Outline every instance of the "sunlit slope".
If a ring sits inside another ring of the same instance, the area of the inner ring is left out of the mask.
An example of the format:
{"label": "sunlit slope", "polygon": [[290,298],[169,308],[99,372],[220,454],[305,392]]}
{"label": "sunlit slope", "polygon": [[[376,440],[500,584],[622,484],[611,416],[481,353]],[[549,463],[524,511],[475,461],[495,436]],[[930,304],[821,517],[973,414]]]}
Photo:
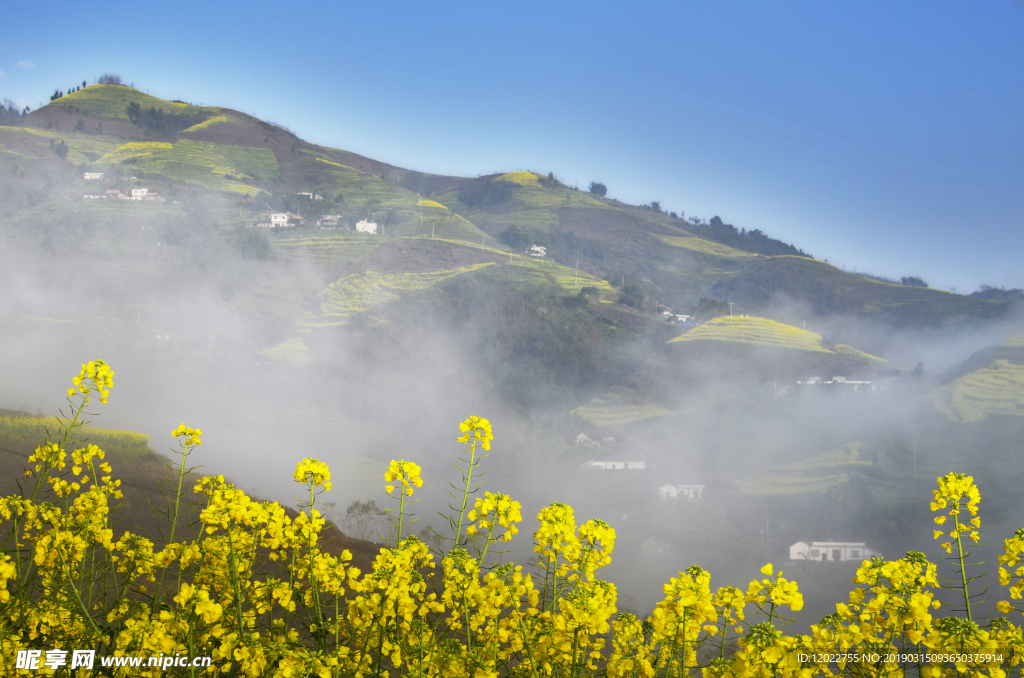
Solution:
{"label": "sunlit slope", "polygon": [[[284,128],[226,108],[193,105],[163,100],[126,86],[95,85],[67,95],[31,113],[15,132],[0,129],[0,153],[21,154],[24,159],[51,165],[59,164],[49,144],[63,141],[68,147],[67,161],[90,170],[166,179],[158,188],[202,188],[231,195],[255,196],[261,193],[315,192],[338,201],[345,210],[393,211],[402,210],[409,214],[391,215],[391,220],[411,228],[419,197],[413,188],[444,189],[456,179],[404,170],[341,150],[320,147],[303,141]],[[162,126],[146,124],[145,116],[152,111],[171,123]],[[132,122],[128,106],[137,106],[144,120]]]}
{"label": "sunlit slope", "polygon": [[573,190],[560,182],[532,172],[513,172],[468,181],[433,197],[435,200],[478,224],[491,235],[496,237],[514,225],[527,233],[536,235],[553,233],[559,222],[559,211],[567,209],[607,209],[605,202],[585,192]]}
{"label": "sunlit slope", "polygon": [[210,106],[199,106],[163,100],[128,86],[96,84],[66,95],[50,104],[56,108],[73,109],[75,114],[95,118],[128,121],[129,117],[127,112],[129,104],[138,104],[141,109],[146,110],[152,108],[161,109],[169,113],[193,116],[216,116],[221,112],[222,108]]}
{"label": "sunlit slope", "polygon": [[[46,439],[49,434],[56,434],[62,422],[55,417],[45,417],[31,416],[24,413],[0,409],[0,446],[20,448],[25,445],[33,446]],[[82,439],[107,451],[129,456],[147,455],[151,452],[148,445],[149,435],[128,431],[104,428],[96,426],[85,426],[78,431]]]}
{"label": "sunlit slope", "polygon": [[278,177],[279,169],[274,153],[266,149],[218,144],[182,139],[175,142],[129,142],[98,158],[93,164],[99,169],[108,169],[130,161],[134,171],[160,175],[178,182],[193,182],[209,189],[254,196],[266,190],[260,188]]}
{"label": "sunlit slope", "polygon": [[[543,262],[485,247],[483,252],[465,243],[416,238],[403,238],[365,250],[359,248],[373,246],[372,236],[365,236],[365,240],[347,239],[349,247],[334,242],[329,245],[337,253],[347,252],[354,257],[366,251],[377,269],[348,275],[332,283],[319,293],[316,307],[297,320],[296,331],[301,335],[357,324],[364,327],[393,322],[387,316],[388,307],[401,300],[417,299],[426,305],[442,284],[457,278],[487,275],[486,284],[502,288],[526,291],[532,294],[571,297],[587,291],[590,296],[582,300],[583,305],[613,293],[608,282],[552,262]],[[261,352],[264,358],[302,366],[310,362],[310,348],[300,335]],[[416,272],[416,266],[391,259],[401,253],[403,247],[408,247],[406,254],[434,264],[455,260],[463,265]]]}
{"label": "sunlit slope", "polygon": [[767,348],[776,348],[821,353],[831,352],[823,346],[821,335],[768,319],[755,317],[725,316],[713,320],[670,340],[669,344],[697,344],[701,343],[738,345]]}
{"label": "sunlit slope", "polygon": [[724,316],[697,327],[673,339],[668,343],[679,345],[739,346],[743,347],[777,349],[831,356],[868,364],[886,364],[884,360],[842,344],[830,348],[826,347],[819,334],[768,319],[755,317]]}
{"label": "sunlit slope", "polygon": [[719,283],[712,290],[716,296],[757,308],[768,305],[779,292],[793,299],[808,303],[819,314],[848,313],[888,320],[904,324],[943,324],[967,319],[989,317],[998,310],[1000,304],[934,289],[887,283],[843,271],[825,262],[798,256],[761,257]]}
{"label": "sunlit slope", "polygon": [[956,370],[962,374],[933,392],[931,396],[936,407],[950,419],[957,422],[980,422],[991,416],[1024,416],[1024,336],[1018,336],[993,349],[986,349],[971,357],[966,363],[970,371]]}

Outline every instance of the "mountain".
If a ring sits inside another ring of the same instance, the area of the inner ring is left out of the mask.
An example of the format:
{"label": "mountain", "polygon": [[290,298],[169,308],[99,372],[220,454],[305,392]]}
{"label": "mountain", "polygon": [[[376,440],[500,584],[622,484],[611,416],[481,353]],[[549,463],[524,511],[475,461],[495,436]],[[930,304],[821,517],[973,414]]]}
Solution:
{"label": "mountain", "polygon": [[[171,263],[210,269],[223,254],[259,264],[264,271],[258,284],[231,292],[275,338],[258,352],[264,359],[306,364],[316,355],[315,335],[333,328],[401,325],[409,314],[394,315],[402,300],[451,306],[450,290],[526,293],[535,307],[575,314],[576,323],[561,340],[571,343],[587,333],[602,337],[609,326],[635,334],[680,332],[662,313],[723,315],[724,301],[734,301],[737,312],[779,319],[782,300],[802,301],[818,316],[851,315],[888,326],[930,327],[980,321],[1004,314],[1017,301],[973,297],[885,282],[837,269],[757,230],[739,230],[714,218],[710,224],[691,223],[650,206],[635,206],[572,188],[548,173],[516,172],[472,178],[442,176],[408,170],[352,153],[306,142],[285,128],[232,109],[162,100],[124,85],[92,85],[66,95],[0,129],[0,238],[29,248],[88,256],[96,265],[154,272]],[[268,220],[272,211],[302,215],[305,225],[295,228],[251,228]],[[148,201],[108,197],[110,190],[128,196],[133,189],[148,189]],[[380,224],[377,235],[352,231],[358,219]],[[542,300],[578,299],[580,308]]]}

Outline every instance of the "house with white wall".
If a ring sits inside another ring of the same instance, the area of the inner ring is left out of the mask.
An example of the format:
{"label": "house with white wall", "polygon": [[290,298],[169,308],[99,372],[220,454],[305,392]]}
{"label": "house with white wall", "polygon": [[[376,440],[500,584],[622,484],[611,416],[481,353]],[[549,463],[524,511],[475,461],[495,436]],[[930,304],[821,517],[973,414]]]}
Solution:
{"label": "house with white wall", "polygon": [[84,180],[102,180],[104,177],[104,173],[100,172],[88,172],[84,173]]}
{"label": "house with white wall", "polygon": [[356,223],[356,231],[374,234],[378,234],[378,223],[366,220],[361,220]]}
{"label": "house with white wall", "polygon": [[645,470],[646,466],[646,462],[642,461],[601,461],[591,460],[580,465],[580,470]]}
{"label": "house with white wall", "polygon": [[663,501],[669,499],[688,499],[692,500],[701,499],[705,486],[701,484],[692,484],[682,485],[666,484],[659,488],[660,497]]}
{"label": "house with white wall", "polygon": [[282,228],[295,226],[297,222],[302,217],[299,215],[287,212],[283,213],[270,213],[270,227],[280,227]]}
{"label": "house with white wall", "polygon": [[845,562],[851,561],[858,562],[877,557],[882,557],[881,553],[866,546],[865,542],[803,541],[799,541],[790,546],[789,560],[798,561]]}

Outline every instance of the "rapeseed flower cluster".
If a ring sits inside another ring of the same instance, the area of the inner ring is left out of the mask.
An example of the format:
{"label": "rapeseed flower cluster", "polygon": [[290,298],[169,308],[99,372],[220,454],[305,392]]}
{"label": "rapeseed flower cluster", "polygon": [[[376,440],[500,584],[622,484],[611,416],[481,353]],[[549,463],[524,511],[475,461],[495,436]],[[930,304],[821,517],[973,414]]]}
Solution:
{"label": "rapeseed flower cluster", "polygon": [[[201,477],[191,490],[204,501],[190,519],[182,510],[187,455],[202,442],[202,430],[181,425],[172,432],[181,445],[178,485],[163,516],[171,527],[166,541],[114,529],[110,503],[122,495],[103,451],[94,445],[75,445],[73,435],[91,398],[105,402],[114,374],[103,361],[85,364],[71,391],[73,411],[57,439],[40,445],[28,461],[28,482],[22,495],[0,498],[0,532],[6,539],[0,555],[0,662],[4,675],[58,675],[56,668],[16,669],[17,652],[30,649],[95,649],[99,655],[209,655],[214,664],[202,669],[124,668],[112,675],[153,676],[394,677],[483,678],[511,677],[714,678],[845,676],[1006,676],[1024,657],[1022,629],[1002,617],[983,625],[955,615],[937,618],[938,567],[918,552],[895,561],[874,558],[860,564],[849,599],[804,635],[785,635],[785,612],[803,608],[799,587],[768,563],[745,590],[729,586],[712,589],[710,572],[693,565],[663,586],[664,596],[647,618],[617,611],[617,588],[597,575],[612,560],[616,531],[598,519],[578,525],[571,506],[556,503],[541,509],[533,536],[536,561],[530,568],[495,561],[491,545],[509,542],[519,531],[521,504],[504,493],[487,492],[468,503],[478,459],[471,455],[464,470],[461,513],[453,520],[452,548],[435,554],[416,536],[402,536],[402,524],[413,519],[406,503],[423,484],[421,467],[410,461],[392,461],[384,477],[397,537],[378,553],[366,573],[353,566],[350,552],[327,551],[320,538],[327,521],[318,509],[318,495],[331,489],[330,468],[318,459],[301,459],[293,476],[308,492],[296,511],[254,499],[219,476]],[[951,474],[939,479],[932,506],[951,541],[965,533],[978,541],[980,493],[969,476]],[[1024,592],[1024,529],[1005,541],[998,575],[1011,600],[998,603],[1002,614],[1018,611]],[[458,442],[488,450],[493,436],[488,420],[472,417],[461,424]],[[78,671],[77,676],[102,675],[95,669]],[[179,524],[190,536],[177,539]],[[933,660],[907,660],[927,653]],[[465,520],[465,541],[458,539]]]}

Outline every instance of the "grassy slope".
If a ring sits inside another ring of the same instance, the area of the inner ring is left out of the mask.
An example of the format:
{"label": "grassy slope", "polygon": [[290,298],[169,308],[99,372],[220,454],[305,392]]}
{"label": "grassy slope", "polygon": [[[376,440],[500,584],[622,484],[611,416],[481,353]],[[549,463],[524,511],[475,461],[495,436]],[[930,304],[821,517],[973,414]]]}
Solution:
{"label": "grassy slope", "polygon": [[[167,524],[155,515],[152,507],[163,508],[159,485],[167,482],[168,474],[165,458],[158,455],[148,446],[149,436],[141,433],[90,426],[80,429],[67,450],[93,443],[106,452],[105,460],[112,466],[112,476],[122,481],[123,497],[111,513],[118,532],[127,530],[153,537],[167,531]],[[0,496],[16,495],[19,491],[17,481],[23,478],[27,457],[41,443],[57,432],[58,420],[53,417],[40,417],[17,411],[0,409]],[[343,461],[346,470],[335,484],[341,483],[360,493],[367,483],[373,484],[383,477],[384,465],[356,454],[349,454]],[[361,566],[370,563],[377,549],[371,543],[347,538],[331,524],[323,532],[324,541],[330,549],[349,549]],[[194,536],[185,525],[205,503],[186,489],[182,510],[184,515],[179,525],[179,535],[186,540]],[[49,501],[54,498],[44,490],[37,499]],[[189,477],[185,485],[190,489],[198,477]],[[289,510],[293,518],[296,512]]]}
{"label": "grassy slope", "polygon": [[886,283],[843,271],[825,262],[797,256],[780,256],[757,259],[737,274],[717,284],[713,290],[717,296],[758,307],[769,304],[776,293],[781,290],[795,299],[807,302],[819,313],[848,313],[913,323],[930,324],[987,317],[998,311],[1000,304],[933,289]]}
{"label": "grassy slope", "polygon": [[961,374],[931,394],[934,405],[951,420],[958,422],[980,422],[991,416],[1024,416],[1024,336],[1017,336],[994,349],[988,349],[972,356],[965,364],[976,369],[970,371],[954,370]]}
{"label": "grassy slope", "polygon": [[128,121],[127,108],[130,103],[137,103],[144,111],[152,108],[161,109],[168,113],[191,115],[217,115],[223,110],[219,107],[203,107],[166,101],[127,86],[117,85],[93,85],[67,95],[48,105],[60,107],[74,106],[84,115],[112,120]]}
{"label": "grassy slope", "polygon": [[[762,257],[693,236],[679,219],[578,191],[535,173],[515,172],[473,180],[411,172],[341,150],[310,145],[281,128],[236,111],[167,102],[124,86],[91,86],[34,111],[19,128],[0,128],[0,181],[10,183],[7,204],[18,206],[10,215],[15,223],[47,226],[74,223],[90,211],[109,222],[129,221],[138,210],[154,210],[153,205],[84,205],[79,195],[111,187],[80,179],[83,167],[118,176],[126,172],[140,176],[139,181],[173,198],[198,187],[218,196],[224,210],[216,218],[221,224],[265,219],[266,207],[257,208],[253,197],[314,191],[334,201],[348,223],[364,216],[376,218],[388,237],[430,237],[456,251],[482,242],[486,253],[509,252],[495,237],[514,224],[549,247],[550,259],[579,267],[595,280],[631,277],[650,297],[686,312],[704,295],[737,301],[747,310],[767,307],[778,292],[807,301],[820,313],[850,313],[910,324],[930,324],[985,317],[1000,311],[1000,304],[927,289],[892,285],[843,272],[823,262],[797,257]],[[382,246],[332,233],[308,231],[272,235],[284,259],[305,258],[327,267],[369,261]],[[173,137],[150,139],[126,120],[129,102],[205,119]],[[402,269],[396,259],[385,273],[424,272],[420,262],[407,258]],[[67,161],[60,161],[50,149],[50,141],[62,141],[70,147]],[[50,188],[42,175],[66,174],[62,189]],[[566,290],[568,277],[563,272],[541,278]],[[76,121],[85,118],[87,133],[71,132]],[[432,270],[453,269],[450,261]],[[524,270],[524,280],[538,279]],[[44,198],[30,197],[33,188]]]}

